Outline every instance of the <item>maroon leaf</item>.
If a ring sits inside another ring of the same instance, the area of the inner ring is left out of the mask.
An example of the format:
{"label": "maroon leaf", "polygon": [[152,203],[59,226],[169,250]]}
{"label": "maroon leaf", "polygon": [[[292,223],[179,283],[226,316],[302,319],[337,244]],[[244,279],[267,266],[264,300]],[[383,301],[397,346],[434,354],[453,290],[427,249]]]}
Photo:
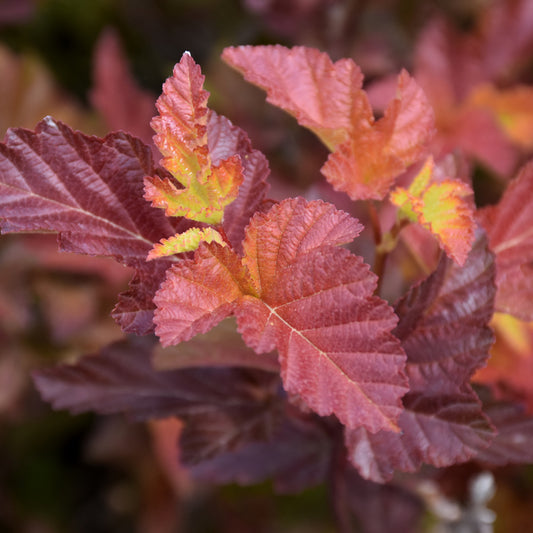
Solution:
{"label": "maroon leaf", "polygon": [[259,353],[277,348],[280,355],[281,373],[285,389],[290,393],[298,395],[311,409],[323,416],[334,414],[348,427],[366,426],[371,431],[396,428],[395,423],[401,409],[400,399],[406,390],[402,371],[405,357],[398,341],[390,332],[395,327],[397,318],[387,303],[372,295],[375,288],[376,279],[362,259],[332,245],[346,242],[360,231],[360,225],[346,214],[321,201],[307,203],[301,199],[290,199],[282,202],[264,215],[256,215],[251,221],[244,244],[245,257],[244,261],[259,292],[259,297],[245,296],[235,310],[239,329],[246,343]]}
{"label": "maroon leaf", "polygon": [[500,466],[513,463],[533,463],[533,448],[530,444],[533,440],[533,416],[525,411],[523,406],[503,401],[498,401],[493,398],[487,389],[483,388],[480,392],[484,411],[496,428],[497,433],[489,447],[477,454],[475,460],[491,466]]}
{"label": "maroon leaf", "polygon": [[494,435],[494,429],[481,411],[481,404],[472,390],[467,390],[463,393],[457,393],[450,395],[426,393],[408,393],[404,398],[405,409],[400,416],[399,421],[401,433],[380,432],[376,434],[371,434],[363,428],[346,431],[346,444],[349,450],[349,458],[364,478],[377,482],[386,482],[393,478],[394,470],[413,472],[418,470],[423,462],[441,467],[467,461],[489,445]]}
{"label": "maroon leaf", "polygon": [[227,368],[192,368],[169,371],[155,371],[151,366],[150,357],[154,342],[150,337],[133,337],[128,340],[114,343],[103,349],[100,354],[85,356],[75,365],[63,365],[34,372],[34,383],[44,399],[52,404],[55,409],[67,409],[74,414],[91,410],[102,414],[125,413],[134,419],[162,418],[172,416],[198,415],[220,410],[232,413],[246,412],[252,404],[268,401],[273,384],[279,379],[274,373],[249,369]]}
{"label": "maroon leaf", "polygon": [[148,262],[136,269],[133,277],[129,285],[129,289],[119,295],[118,302],[113,310],[112,315],[124,332],[140,335],[146,335],[154,331],[154,325],[153,321],[155,306],[153,299],[156,292],[165,278],[166,270],[172,265],[172,261],[160,260]]}
{"label": "maroon leaf", "polygon": [[478,219],[487,232],[491,249],[496,254],[496,264],[497,272],[496,281],[498,289],[496,296],[496,310],[508,313],[528,321],[533,319],[533,213],[528,200],[533,193],[533,161],[524,166],[518,175],[510,184],[498,204],[481,210]]}
{"label": "maroon leaf", "polygon": [[102,139],[86,136],[50,118],[40,122],[34,132],[22,129],[11,129],[6,136],[6,142],[0,145],[0,226],[3,232],[38,231],[59,231],[60,250],[95,255],[112,256],[124,263],[133,266],[142,264],[153,243],[174,233],[166,218],[143,200],[143,177],[153,171],[150,150],[140,141],[124,133],[113,133]]}
{"label": "maroon leaf", "polygon": [[379,482],[391,480],[395,469],[410,472],[418,470],[423,462],[440,467],[466,461],[488,446],[493,437],[493,428],[481,408],[481,403],[469,384],[472,373],[486,361],[493,337],[488,325],[492,312],[495,291],[493,255],[487,250],[485,237],[479,236],[464,266],[460,267],[448,259],[443,258],[434,274],[410,292],[396,307],[401,320],[395,331],[408,355],[406,370],[409,377],[410,391],[403,399],[405,409],[398,420],[401,433],[393,434],[382,432],[372,435],[363,429],[346,431],[346,440],[350,459],[363,477]]}
{"label": "maroon leaf", "polygon": [[237,198],[227,206],[224,213],[223,228],[234,249],[238,252],[242,252],[242,241],[244,237],[244,230],[251,217],[258,209],[265,196],[269,186],[266,182],[269,174],[269,167],[266,158],[260,151],[253,149],[246,133],[241,129],[235,126],[226,118],[211,111],[208,121],[207,130],[208,145],[213,165],[217,165],[223,160],[227,159],[236,154],[240,156],[244,181],[240,184]]}
{"label": "maroon leaf", "polygon": [[236,451],[218,455],[210,460],[204,461],[189,469],[195,480],[221,484],[233,482],[243,485],[255,484],[273,477],[275,488],[280,492],[298,492],[306,488],[323,482],[327,475],[330,463],[331,441],[327,434],[320,426],[313,422],[293,417],[288,417],[277,426],[269,440],[247,443]]}

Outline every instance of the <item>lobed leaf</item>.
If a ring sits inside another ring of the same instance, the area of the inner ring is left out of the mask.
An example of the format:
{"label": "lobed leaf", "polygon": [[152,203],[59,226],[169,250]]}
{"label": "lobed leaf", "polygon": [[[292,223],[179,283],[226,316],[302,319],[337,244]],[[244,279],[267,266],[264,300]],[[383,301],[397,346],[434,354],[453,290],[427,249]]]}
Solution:
{"label": "lobed leaf", "polygon": [[321,171],[335,189],[346,192],[353,199],[384,199],[396,177],[426,152],[426,145],[433,132],[433,113],[422,91],[413,79],[404,70],[399,76],[397,94],[387,108],[382,119],[375,121],[366,93],[362,89],[363,76],[355,63],[347,58],[333,63],[326,54],[312,48],[296,47],[289,49],[277,46],[245,46],[225,49],[222,58],[245,75],[245,79],[267,90],[267,100],[292,114],[300,124],[312,130],[332,152]]}
{"label": "lobed leaf", "polygon": [[164,347],[188,340],[198,333],[205,333],[225,318],[233,314],[239,298],[250,289],[247,273],[239,257],[228,247],[223,247],[215,243],[211,244],[203,243],[196,252],[193,260],[184,260],[168,269],[165,281],[155,295],[154,302],[157,307],[154,318],[157,333]]}
{"label": "lobed leaf", "polygon": [[347,215],[320,201],[307,203],[301,199],[288,199],[273,207],[266,215],[256,215],[251,221],[244,244],[245,256],[244,261],[258,290],[258,296],[244,296],[235,310],[239,330],[247,344],[259,352],[271,351],[275,346],[279,352],[284,388],[322,416],[334,414],[348,427],[366,426],[371,431],[382,429],[395,430],[397,418],[401,410],[400,399],[406,390],[402,369],[405,357],[399,343],[390,332],[396,324],[396,317],[387,303],[372,295],[377,281],[361,259],[335,246],[360,232],[360,225]]}
{"label": "lobed leaf", "polygon": [[400,215],[417,222],[436,236],[441,247],[460,265],[464,264],[474,240],[475,223],[474,218],[473,191],[467,184],[458,179],[446,179],[442,181],[432,180],[434,166],[433,159],[429,158],[408,189],[398,187],[391,192],[390,198],[392,203],[400,207]]}
{"label": "lobed leaf", "polygon": [[245,418],[251,409],[258,408],[268,403],[277,386],[278,377],[274,373],[251,369],[227,368],[191,368],[168,371],[155,371],[150,364],[150,357],[154,342],[150,337],[134,337],[116,342],[102,349],[99,354],[85,356],[73,365],[61,365],[36,371],[33,376],[35,384],[42,397],[57,409],[67,409],[74,414],[91,410],[101,414],[124,413],[136,420],[174,416],[183,417],[200,415],[220,411],[238,417],[240,413]]}
{"label": "lobed leaf", "polygon": [[224,210],[237,196],[239,185],[243,182],[241,159],[235,154],[214,164],[211,159],[207,136],[209,115],[207,105],[208,93],[203,88],[204,77],[199,67],[187,52],[174,69],[173,76],[167,79],[163,87],[163,93],[156,103],[159,114],[152,121],[152,126],[155,131],[154,142],[164,156],[161,163],[174,177],[175,183],[168,178],[149,177],[145,178],[145,197],[156,207],[163,208],[168,216],[183,216],[195,221],[217,224],[223,220]]}
{"label": "lobed leaf", "polygon": [[487,250],[486,239],[480,235],[463,268],[443,257],[435,273],[413,289],[395,306],[400,319],[394,333],[401,341],[407,355],[406,372],[409,378],[410,392],[403,398],[404,408],[398,422],[401,432],[396,434],[381,432],[372,435],[364,429],[346,430],[346,440],[350,459],[362,476],[377,482],[384,482],[391,479],[395,469],[410,472],[418,470],[423,462],[439,467],[447,466],[470,459],[490,444],[495,431],[482,410],[481,403],[469,383],[474,372],[486,363],[493,336],[488,324],[492,315],[495,290],[494,280],[495,272],[493,255]]}
{"label": "lobed leaf", "polygon": [[531,265],[533,261],[533,212],[530,207],[529,199],[533,193],[533,161],[523,167],[516,178],[511,182],[497,205],[481,209],[478,214],[478,221],[487,232],[491,249],[495,253],[497,270],[496,283],[498,288],[495,301],[496,310],[514,315],[524,320],[533,320],[533,271]]}

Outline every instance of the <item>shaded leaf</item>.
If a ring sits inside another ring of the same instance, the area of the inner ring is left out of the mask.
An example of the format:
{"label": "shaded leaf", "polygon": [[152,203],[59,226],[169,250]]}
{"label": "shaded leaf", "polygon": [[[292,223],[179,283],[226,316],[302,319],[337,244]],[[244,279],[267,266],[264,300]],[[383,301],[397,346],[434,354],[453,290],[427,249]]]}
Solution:
{"label": "shaded leaf", "polygon": [[154,348],[153,363],[154,367],[159,370],[166,370],[193,367],[208,366],[227,366],[250,367],[279,373],[279,365],[276,353],[263,354],[258,358],[255,352],[244,343],[240,335],[236,330],[235,319],[229,318],[224,320],[210,331],[204,334],[199,334],[187,342],[183,342],[178,345],[164,348],[160,345]]}
{"label": "shaded leaf", "polygon": [[390,198],[391,202],[400,207],[400,215],[415,221],[433,233],[437,238],[440,245],[459,265],[463,265],[471,248],[474,238],[475,225],[474,216],[473,191],[467,184],[460,180],[448,178],[441,181],[433,180],[434,170],[433,158],[429,158],[408,189],[398,187],[391,192]]}
{"label": "shaded leaf", "polygon": [[463,267],[459,267],[448,259],[442,259],[435,273],[410,291],[396,306],[400,321],[394,333],[401,341],[407,355],[406,371],[409,378],[410,391],[403,399],[405,409],[401,414],[398,422],[401,432],[396,434],[382,432],[372,435],[363,429],[346,431],[346,441],[351,461],[363,477],[379,482],[391,480],[395,469],[410,472],[418,470],[423,462],[440,467],[466,461],[488,446],[495,432],[481,408],[481,403],[469,384],[472,373],[486,362],[493,337],[488,325],[492,314],[495,290],[494,281],[495,273],[493,255],[487,250],[486,239],[480,236]]}
{"label": "shaded leaf", "polygon": [[244,261],[258,289],[258,297],[245,296],[235,310],[239,329],[246,343],[259,353],[277,348],[280,355],[281,373],[285,389],[290,393],[298,395],[304,403],[320,415],[334,414],[348,427],[364,426],[373,431],[396,428],[395,422],[401,410],[400,399],[406,390],[402,370],[405,358],[399,343],[390,333],[396,324],[396,317],[387,303],[372,295],[377,281],[368,266],[359,258],[333,245],[347,241],[360,232],[360,225],[346,214],[321,201],[307,203],[301,199],[290,199],[282,202],[264,215],[256,215],[251,221],[244,244],[245,256]]}
{"label": "shaded leaf", "polygon": [[145,198],[151,201],[154,207],[163,208],[168,216],[183,216],[196,221],[216,224],[222,221],[225,207],[237,197],[239,185],[243,182],[241,159],[238,155],[233,155],[214,165],[211,159],[207,136],[208,112],[207,104],[208,94],[203,88],[204,77],[199,67],[188,53],[184,53],[180,62],[174,68],[173,76],[167,79],[163,87],[163,93],[156,103],[159,115],[153,118],[151,125],[156,132],[154,141],[164,157],[160,163],[172,174],[174,180],[167,178],[151,177],[145,178]]}
{"label": "shaded leaf", "polygon": [[[150,126],[150,122],[156,111],[155,104],[156,96],[140,87],[132,76],[128,64],[127,58],[122,47],[117,33],[112,29],[106,29],[99,38],[95,50],[93,64],[93,87],[90,94],[90,99],[93,107],[101,113],[110,131],[122,130],[136,136],[149,146],[153,146],[152,140],[153,132]],[[153,147],[153,156],[157,157],[157,150]]]}
{"label": "shaded leaf", "polygon": [[533,434],[533,416],[525,412],[523,407],[514,403],[495,400],[486,389],[481,389],[480,396],[483,400],[483,409],[497,430],[497,433],[489,447],[481,451],[476,457],[476,461],[492,466],[501,466],[514,463],[533,463],[533,449],[531,445]]}
{"label": "shaded leaf", "polygon": [[521,85],[504,90],[499,90],[491,85],[482,85],[471,94],[470,99],[472,105],[486,109],[492,113],[501,127],[514,143],[526,149],[533,149],[533,87]]}
{"label": "shaded leaf", "polygon": [[135,266],[143,263],[154,242],[173,233],[173,229],[162,214],[152,209],[142,198],[142,178],[153,171],[150,150],[140,141],[124,133],[113,133],[102,139],[86,136],[50,118],[40,122],[34,132],[21,129],[9,130],[4,144],[0,145],[0,218],[0,225],[4,233],[26,231],[59,231],[59,246],[62,251],[111,256],[128,265]]}
{"label": "shaded leaf", "polygon": [[497,205],[484,208],[479,213],[478,220],[487,232],[491,250],[495,253],[497,272],[496,281],[498,289],[496,296],[496,310],[511,314],[525,320],[533,320],[533,213],[529,200],[533,193],[533,161],[524,166],[515,179],[510,183],[503,196]]}
{"label": "shaded leaf", "polygon": [[273,477],[276,490],[280,492],[297,492],[324,481],[328,473],[330,463],[331,441],[328,435],[320,426],[313,422],[293,417],[286,417],[274,430],[270,439],[265,441],[249,442],[236,451],[218,455],[211,460],[205,461],[191,467],[190,472],[194,479],[214,483],[237,483],[243,485],[255,484]]}
{"label": "shaded leaf", "polygon": [[260,403],[268,399],[270,389],[279,379],[272,373],[249,369],[227,368],[192,368],[169,371],[155,371],[150,364],[150,357],[154,342],[150,337],[133,337],[127,340],[116,342],[101,350],[99,354],[85,356],[75,365],[63,365],[39,370],[34,373],[34,381],[43,398],[52,404],[55,409],[67,409],[73,413],[93,411],[103,414],[124,413],[136,420],[205,414],[218,410],[233,412],[247,411],[253,403]]}

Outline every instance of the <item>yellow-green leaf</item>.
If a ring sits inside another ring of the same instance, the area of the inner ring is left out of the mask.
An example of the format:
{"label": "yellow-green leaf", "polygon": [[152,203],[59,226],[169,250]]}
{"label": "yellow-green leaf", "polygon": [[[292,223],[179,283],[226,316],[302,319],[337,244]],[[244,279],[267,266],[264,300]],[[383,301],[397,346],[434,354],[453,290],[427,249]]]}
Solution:
{"label": "yellow-green leaf", "polygon": [[220,233],[212,227],[206,228],[192,228],[180,234],[177,234],[167,239],[162,239],[159,243],[155,244],[153,248],[147,256],[147,260],[151,260],[172,255],[196,250],[202,241],[207,243],[216,242],[222,246],[226,245]]}

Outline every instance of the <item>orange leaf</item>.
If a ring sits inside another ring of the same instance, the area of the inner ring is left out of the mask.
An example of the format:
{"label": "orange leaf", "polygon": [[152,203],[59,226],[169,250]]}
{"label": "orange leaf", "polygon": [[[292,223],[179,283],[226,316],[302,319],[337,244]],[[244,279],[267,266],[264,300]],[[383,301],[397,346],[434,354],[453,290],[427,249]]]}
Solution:
{"label": "orange leaf", "polygon": [[203,88],[204,77],[199,67],[188,53],[185,53],[180,62],[175,66],[173,75],[164,83],[162,96],[157,100],[157,107],[160,114],[152,120],[152,126],[156,133],[154,141],[164,157],[161,163],[172,175],[182,188],[168,178],[148,177],[145,181],[145,198],[151,201],[155,207],[164,208],[167,216],[184,216],[192,220],[213,224],[222,223],[225,207],[236,199],[239,186],[244,180],[240,158],[237,154],[222,161],[216,166],[212,164],[207,137],[207,127],[209,112],[207,105],[208,93]]}
{"label": "orange leaf", "polygon": [[397,187],[390,195],[391,202],[400,207],[400,215],[412,221],[416,221],[437,237],[440,245],[451,258],[455,260],[458,264],[463,265],[474,241],[474,233],[475,227],[472,197],[473,191],[467,184],[460,180],[447,178],[439,182],[434,180],[434,166],[433,159],[429,158],[408,189]]}
{"label": "orange leaf", "polygon": [[504,90],[497,89],[491,85],[484,85],[475,90],[470,98],[472,104],[487,110],[493,114],[500,126],[505,132],[510,139],[519,145],[527,149],[533,149],[533,87],[523,86],[519,86]]}

